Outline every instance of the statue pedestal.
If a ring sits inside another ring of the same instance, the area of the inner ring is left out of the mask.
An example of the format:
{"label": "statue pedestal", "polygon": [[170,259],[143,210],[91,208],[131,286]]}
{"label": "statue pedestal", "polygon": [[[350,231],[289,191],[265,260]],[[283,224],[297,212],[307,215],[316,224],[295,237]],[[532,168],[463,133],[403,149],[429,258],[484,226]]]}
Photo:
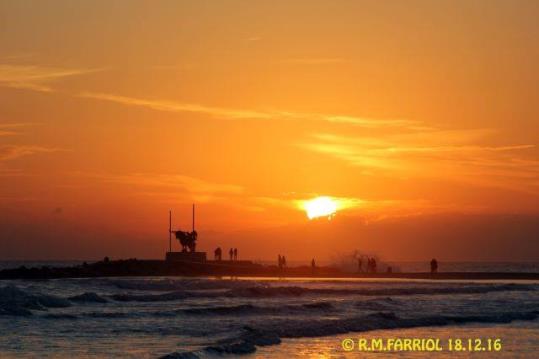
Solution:
{"label": "statue pedestal", "polygon": [[206,252],[167,252],[166,255],[166,261],[173,262],[193,262],[202,263],[206,262]]}

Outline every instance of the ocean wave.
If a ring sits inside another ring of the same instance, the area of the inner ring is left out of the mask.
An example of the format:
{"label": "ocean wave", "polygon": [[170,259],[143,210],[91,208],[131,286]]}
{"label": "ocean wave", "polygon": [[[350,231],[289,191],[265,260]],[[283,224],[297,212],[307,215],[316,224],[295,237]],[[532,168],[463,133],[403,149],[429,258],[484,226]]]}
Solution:
{"label": "ocean wave", "polygon": [[160,294],[130,294],[128,293],[116,294],[109,296],[113,299],[117,301],[126,302],[134,301],[143,302],[168,301],[172,301],[184,299],[189,297],[193,297],[197,296],[193,293],[189,293],[182,291],[176,291]]}
{"label": "ocean wave", "polygon": [[529,312],[503,312],[480,315],[450,316],[437,315],[412,318],[401,318],[391,312],[380,312],[358,317],[335,319],[325,319],[272,321],[257,328],[245,326],[241,335],[222,340],[215,344],[208,346],[197,352],[173,353],[162,357],[162,359],[187,358],[197,358],[203,352],[210,354],[227,354],[236,355],[247,354],[255,352],[257,346],[274,345],[280,343],[283,338],[317,337],[343,334],[351,332],[362,332],[375,330],[398,329],[421,327],[442,326],[472,323],[491,323],[495,324],[508,323],[517,320],[536,320],[539,316],[539,310]]}
{"label": "ocean wave", "polygon": [[64,313],[50,313],[52,314],[47,314],[41,317],[48,319],[52,319],[69,320],[74,320],[79,318],[76,315]]}
{"label": "ocean wave", "polygon": [[160,359],[199,359],[200,357],[196,354],[193,352],[174,352],[160,357]]}
{"label": "ocean wave", "polygon": [[334,305],[332,303],[324,301],[321,301],[317,302],[313,302],[302,304],[301,306],[310,310],[332,310],[334,309]]}
{"label": "ocean wave", "polygon": [[194,308],[182,309],[175,311],[183,314],[194,315],[270,315],[289,314],[321,312],[335,310],[334,305],[328,302],[313,302],[304,304],[292,305],[292,304],[281,306],[258,306],[250,304],[244,304],[233,306],[221,306]]}
{"label": "ocean wave", "polygon": [[297,286],[281,286],[277,287],[265,286],[259,286],[239,288],[235,288],[224,291],[177,291],[159,294],[132,294],[128,293],[116,294],[110,296],[113,300],[127,302],[132,301],[147,302],[183,300],[189,298],[216,298],[220,297],[239,298],[295,297],[311,295],[338,296],[349,296],[353,295],[370,296],[398,296],[421,295],[467,294],[479,294],[491,292],[510,291],[531,291],[535,290],[535,286],[522,284],[502,284],[498,285],[485,284],[481,285],[463,285],[443,287],[444,286],[428,286],[385,288],[309,288]]}
{"label": "ocean wave", "polygon": [[89,303],[87,302],[94,303],[107,303],[108,301],[104,298],[93,292],[85,292],[85,293],[67,298],[71,301],[82,303]]}
{"label": "ocean wave", "polygon": [[89,312],[87,313],[82,313],[81,316],[92,318],[109,318],[114,319],[121,318],[125,318],[131,316],[127,313],[121,312]]}
{"label": "ocean wave", "polygon": [[46,310],[49,308],[57,308],[68,307],[72,304],[66,299],[50,295],[40,294],[31,294],[11,285],[0,287],[0,314],[6,315],[27,316],[32,314],[31,310]]}
{"label": "ocean wave", "polygon": [[181,309],[174,312],[179,313],[193,315],[239,315],[259,313],[267,311],[272,311],[273,308],[269,308],[258,307],[251,304],[241,304],[243,305],[227,306],[205,307],[195,308]]}
{"label": "ocean wave", "polygon": [[119,289],[143,291],[174,291],[197,290],[212,290],[223,289],[240,288],[249,286],[253,286],[253,282],[245,281],[217,280],[199,279],[144,279],[140,280],[132,279],[118,279],[116,280],[109,280],[106,282],[101,282],[111,284]]}
{"label": "ocean wave", "polygon": [[469,323],[509,323],[516,320],[535,320],[539,315],[539,311],[531,311],[529,312],[505,312],[491,313],[480,315],[465,315],[461,316],[441,315],[420,316],[413,318],[403,318],[399,317],[392,312],[380,312],[360,317],[336,319],[337,320],[315,319],[310,322],[291,320],[280,323],[271,324],[259,330],[277,334],[281,338],[315,337],[320,336],[341,334],[349,332],[361,332],[373,330],[388,329],[398,329],[419,327],[442,326]]}
{"label": "ocean wave", "polygon": [[389,297],[384,298],[379,298],[371,299],[355,302],[354,306],[359,309],[373,311],[384,311],[391,310],[397,307],[402,305],[401,301],[398,301]]}
{"label": "ocean wave", "polygon": [[[126,312],[83,312],[79,314],[79,317],[93,318],[98,319],[111,319],[135,317],[172,317],[180,315],[199,316],[229,316],[270,315],[291,315],[307,313],[318,313],[318,314],[335,310],[335,307],[330,302],[313,302],[302,304],[292,304],[281,306],[260,306],[249,304],[244,304],[228,306],[200,307],[162,311]],[[70,314],[48,314],[43,317],[51,319],[76,319]],[[22,311],[19,315],[26,315]]]}
{"label": "ocean wave", "polygon": [[295,286],[277,287],[253,287],[232,289],[223,294],[226,296],[233,297],[263,297],[286,296],[299,296],[311,294],[322,295],[352,295],[375,296],[395,296],[418,295],[468,294],[476,294],[503,291],[531,291],[535,290],[535,286],[520,284],[510,284],[492,285],[487,284],[483,285],[438,286],[426,287],[428,286],[385,288],[360,288],[356,289],[352,288],[308,288]]}

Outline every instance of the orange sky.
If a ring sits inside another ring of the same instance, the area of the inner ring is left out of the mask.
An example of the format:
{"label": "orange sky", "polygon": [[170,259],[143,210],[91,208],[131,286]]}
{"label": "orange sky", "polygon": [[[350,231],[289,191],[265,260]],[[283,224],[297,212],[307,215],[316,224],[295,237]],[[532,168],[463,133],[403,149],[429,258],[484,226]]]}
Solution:
{"label": "orange sky", "polygon": [[[535,1],[293,1],[194,1],[53,1],[0,1],[0,245],[0,258],[41,258],[162,257],[167,245],[168,208],[174,210],[176,227],[190,227],[190,203],[197,203],[201,250],[211,251],[215,245],[239,247],[244,256],[272,259],[284,251],[293,259],[330,258],[334,253],[359,249],[394,260],[418,260],[434,255],[447,260],[539,259],[539,66],[539,3]],[[333,196],[347,205],[333,220],[309,221],[297,202],[320,195]]]}

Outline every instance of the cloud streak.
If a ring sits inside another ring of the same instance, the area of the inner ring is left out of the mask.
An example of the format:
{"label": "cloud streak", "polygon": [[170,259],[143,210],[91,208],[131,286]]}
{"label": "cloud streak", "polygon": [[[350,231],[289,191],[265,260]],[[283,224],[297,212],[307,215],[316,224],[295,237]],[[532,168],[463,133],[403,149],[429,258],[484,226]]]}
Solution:
{"label": "cloud streak", "polygon": [[122,105],[143,107],[158,111],[175,112],[187,112],[211,116],[215,118],[233,120],[300,120],[319,121],[352,125],[367,128],[406,127],[417,129],[421,127],[420,122],[403,119],[382,119],[354,116],[333,115],[329,114],[293,112],[281,111],[262,111],[243,109],[232,109],[171,101],[145,99],[102,93],[85,92],[78,96],[85,98],[107,101],[117,103]]}
{"label": "cloud streak", "polygon": [[467,182],[479,185],[494,186],[526,191],[532,193],[539,193],[536,183],[539,178],[539,162],[526,153],[535,148],[533,144],[487,145],[464,143],[482,133],[490,133],[491,131],[472,130],[472,135],[465,130],[461,132],[463,140],[457,140],[459,131],[450,131],[451,135],[447,137],[445,131],[434,131],[420,134],[414,138],[414,134],[398,135],[386,135],[375,138],[343,136],[331,134],[313,134],[311,140],[299,143],[298,146],[312,152],[328,155],[354,166],[362,168],[368,173],[375,173],[389,175],[397,175],[409,178],[427,177],[448,179]]}
{"label": "cloud streak", "polygon": [[47,67],[35,65],[24,65],[0,64],[0,86],[20,89],[24,89],[42,92],[52,92],[54,90],[49,83],[65,78],[84,74],[95,71],[97,70],[81,69],[70,69],[55,67]]}
{"label": "cloud streak", "polygon": [[0,124],[0,137],[3,136],[11,136],[19,134],[21,132],[15,131],[20,128],[31,125],[31,123],[7,123],[5,124]]}
{"label": "cloud streak", "polygon": [[0,161],[6,161],[13,160],[18,158],[32,155],[42,153],[50,153],[54,152],[65,151],[64,149],[54,148],[32,145],[4,145],[0,147]]}
{"label": "cloud streak", "polygon": [[202,202],[207,202],[215,198],[226,196],[235,196],[240,195],[244,191],[243,187],[235,185],[218,183],[184,175],[176,174],[135,173],[127,174],[91,173],[77,172],[72,175],[92,178],[108,184],[120,184],[144,189],[136,193],[151,197],[171,196],[177,198],[178,196],[183,197],[187,194],[190,198]]}

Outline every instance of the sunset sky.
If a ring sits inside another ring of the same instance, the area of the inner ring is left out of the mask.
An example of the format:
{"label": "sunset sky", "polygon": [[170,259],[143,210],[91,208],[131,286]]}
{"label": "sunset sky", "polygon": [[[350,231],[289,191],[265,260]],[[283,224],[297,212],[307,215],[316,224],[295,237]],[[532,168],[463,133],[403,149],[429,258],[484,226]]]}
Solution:
{"label": "sunset sky", "polygon": [[[281,252],[298,261],[315,257],[325,261],[337,254],[357,249],[390,260],[512,260],[539,260],[539,1],[334,1],[0,1],[0,259],[90,259],[110,257],[162,258],[168,246],[168,210],[172,208],[175,228],[190,229],[190,204],[196,202],[200,249],[211,253],[216,246],[240,248],[240,258],[273,259]],[[333,218],[308,219],[301,202],[319,196],[332,197],[339,207]]]}

